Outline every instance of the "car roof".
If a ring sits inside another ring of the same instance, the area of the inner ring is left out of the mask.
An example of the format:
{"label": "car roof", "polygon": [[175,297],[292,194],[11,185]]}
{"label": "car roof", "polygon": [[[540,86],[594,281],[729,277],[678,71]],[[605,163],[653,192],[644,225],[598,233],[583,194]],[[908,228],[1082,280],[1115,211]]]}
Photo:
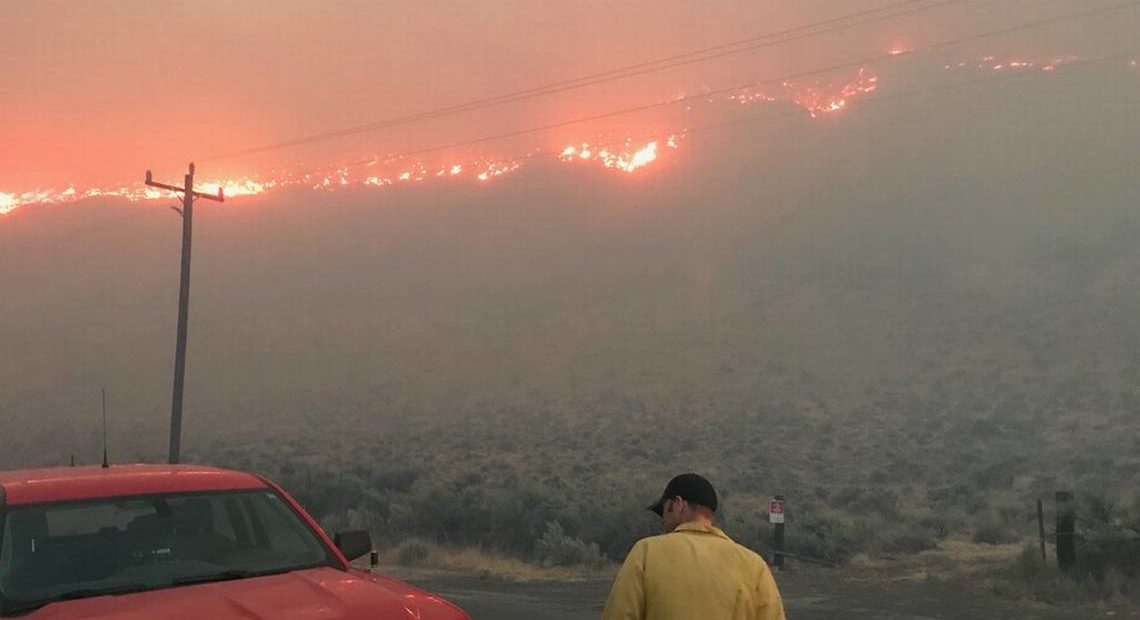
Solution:
{"label": "car roof", "polygon": [[53,502],[154,494],[267,488],[267,482],[250,473],[196,465],[113,465],[109,467],[90,466],[19,470],[0,472],[0,502],[9,506]]}

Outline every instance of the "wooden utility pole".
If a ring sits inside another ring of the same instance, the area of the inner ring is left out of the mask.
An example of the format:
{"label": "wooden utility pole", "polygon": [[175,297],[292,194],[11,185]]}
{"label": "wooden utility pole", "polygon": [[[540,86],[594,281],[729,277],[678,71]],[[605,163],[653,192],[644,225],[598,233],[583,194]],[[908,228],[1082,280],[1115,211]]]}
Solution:
{"label": "wooden utility pole", "polygon": [[175,464],[179,462],[181,441],[182,412],[188,320],[193,216],[193,203],[198,197],[224,203],[224,195],[220,187],[216,195],[195,191],[193,187],[195,169],[194,164],[190,162],[183,187],[154,182],[150,170],[146,171],[145,182],[147,186],[155,187],[182,194],[182,208],[174,208],[182,217],[181,269],[180,280],[178,318],[174,372],[168,463]]}

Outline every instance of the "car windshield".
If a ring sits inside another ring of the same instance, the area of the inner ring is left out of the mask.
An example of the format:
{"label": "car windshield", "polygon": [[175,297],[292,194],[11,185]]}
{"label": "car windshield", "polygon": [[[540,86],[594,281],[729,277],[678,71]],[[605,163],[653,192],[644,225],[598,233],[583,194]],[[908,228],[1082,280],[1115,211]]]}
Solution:
{"label": "car windshield", "polygon": [[0,546],[0,593],[5,614],[63,599],[151,589],[284,572],[324,565],[335,565],[334,557],[314,532],[282,498],[269,490],[213,493],[173,494],[11,507],[3,516]]}

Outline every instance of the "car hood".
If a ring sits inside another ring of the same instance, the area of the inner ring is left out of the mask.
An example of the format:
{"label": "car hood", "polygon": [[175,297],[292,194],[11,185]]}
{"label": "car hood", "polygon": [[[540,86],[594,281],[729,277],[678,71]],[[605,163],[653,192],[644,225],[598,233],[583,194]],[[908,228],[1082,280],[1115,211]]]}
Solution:
{"label": "car hood", "polygon": [[347,572],[330,568],[317,568],[278,575],[202,584],[114,596],[106,596],[55,603],[43,607],[25,618],[50,619],[148,620],[156,618],[172,619],[315,620],[466,620],[467,616],[456,607],[442,599],[398,581],[355,570]]}

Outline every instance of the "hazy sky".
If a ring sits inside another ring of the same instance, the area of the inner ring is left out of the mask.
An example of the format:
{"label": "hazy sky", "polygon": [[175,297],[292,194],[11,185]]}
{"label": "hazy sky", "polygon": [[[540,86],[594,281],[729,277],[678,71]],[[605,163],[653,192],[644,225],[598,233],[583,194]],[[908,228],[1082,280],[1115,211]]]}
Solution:
{"label": "hazy sky", "polygon": [[[342,0],[156,2],[152,0],[0,0],[0,189],[13,191],[45,185],[106,183],[138,177],[145,168],[176,175],[187,160],[524,88],[890,4],[898,0],[803,0],[776,2],[729,0],[573,0],[394,1]],[[374,134],[317,151],[294,150],[272,158],[219,163],[227,172],[248,173],[284,158],[323,159],[431,144],[652,101],[688,89],[767,77],[783,67],[802,69],[899,44],[912,46],[1034,17],[1075,10],[1093,4],[1055,0],[968,1],[939,10],[794,44],[433,124]],[[1135,33],[1135,13],[1127,13],[1122,31]],[[1098,29],[1115,21],[1100,19]]]}

